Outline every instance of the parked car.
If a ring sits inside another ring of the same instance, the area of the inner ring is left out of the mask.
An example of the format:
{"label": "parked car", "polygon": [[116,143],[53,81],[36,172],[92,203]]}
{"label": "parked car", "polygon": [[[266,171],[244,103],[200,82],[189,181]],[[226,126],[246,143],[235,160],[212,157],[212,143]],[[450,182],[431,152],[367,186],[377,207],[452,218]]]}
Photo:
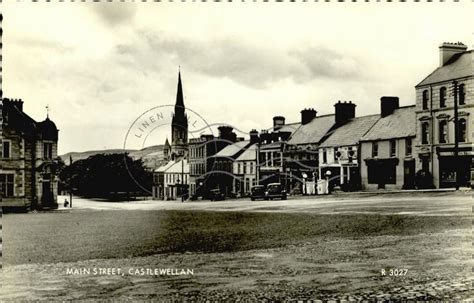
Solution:
{"label": "parked car", "polygon": [[221,189],[214,189],[209,192],[209,199],[212,201],[220,201],[225,199],[225,198],[224,194],[219,190]]}
{"label": "parked car", "polygon": [[280,183],[271,183],[267,185],[267,189],[265,193],[265,199],[270,200],[277,198],[278,198],[282,200],[286,200],[287,196],[286,190],[284,189]]}
{"label": "parked car", "polygon": [[251,187],[251,191],[250,196],[251,200],[253,201],[257,199],[265,199],[265,189],[263,185],[258,185]]}

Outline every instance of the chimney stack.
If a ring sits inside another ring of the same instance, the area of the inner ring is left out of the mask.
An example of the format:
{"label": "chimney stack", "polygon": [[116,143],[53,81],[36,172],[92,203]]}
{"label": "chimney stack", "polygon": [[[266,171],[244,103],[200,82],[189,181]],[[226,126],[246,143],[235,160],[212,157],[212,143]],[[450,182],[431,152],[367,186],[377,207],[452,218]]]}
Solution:
{"label": "chimney stack", "polygon": [[356,104],[355,104],[350,101],[348,102],[344,101],[344,102],[339,101],[334,105],[335,109],[335,121],[336,125],[341,125],[353,118],[355,118],[355,112]]}
{"label": "chimney stack", "polygon": [[467,50],[467,46],[462,43],[463,42],[452,43],[444,42],[439,46],[440,54],[440,67],[444,66],[449,60],[453,55],[464,52]]}
{"label": "chimney stack", "polygon": [[259,135],[257,130],[253,129],[249,132],[250,139],[250,143],[253,144],[258,142],[259,140]]}
{"label": "chimney stack", "polygon": [[234,142],[236,142],[236,138],[237,138],[236,134],[233,132],[233,128],[229,126],[219,126],[218,129],[219,135],[219,139],[228,140]]}
{"label": "chimney stack", "polygon": [[285,117],[281,116],[276,116],[274,117],[273,118],[273,129],[274,131],[279,129],[283,126],[285,125]]}
{"label": "chimney stack", "polygon": [[385,96],[381,97],[381,118],[391,115],[394,111],[394,110],[399,108],[399,98],[394,96]]}
{"label": "chimney stack", "polygon": [[306,108],[301,111],[301,124],[303,125],[307,124],[313,120],[316,116],[317,112],[312,108],[308,108],[307,110]]}

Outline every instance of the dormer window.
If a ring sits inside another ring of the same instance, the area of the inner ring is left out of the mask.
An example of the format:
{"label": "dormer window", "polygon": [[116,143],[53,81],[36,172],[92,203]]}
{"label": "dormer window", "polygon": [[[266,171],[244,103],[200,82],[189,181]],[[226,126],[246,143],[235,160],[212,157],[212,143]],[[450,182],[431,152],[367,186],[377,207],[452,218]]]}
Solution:
{"label": "dormer window", "polygon": [[422,94],[422,109],[424,110],[428,109],[429,96],[428,95],[428,90],[424,90]]}
{"label": "dormer window", "polygon": [[446,107],[446,87],[441,87],[440,90],[440,108],[442,108]]}

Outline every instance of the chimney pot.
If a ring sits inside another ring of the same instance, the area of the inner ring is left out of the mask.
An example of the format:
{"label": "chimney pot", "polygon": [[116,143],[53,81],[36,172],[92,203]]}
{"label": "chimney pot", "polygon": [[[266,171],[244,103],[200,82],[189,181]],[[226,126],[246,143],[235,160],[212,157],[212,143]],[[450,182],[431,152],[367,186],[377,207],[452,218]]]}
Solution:
{"label": "chimney pot", "polygon": [[444,66],[451,59],[453,55],[464,52],[467,50],[467,46],[462,43],[463,42],[452,43],[444,42],[439,46],[440,54],[440,67]]}

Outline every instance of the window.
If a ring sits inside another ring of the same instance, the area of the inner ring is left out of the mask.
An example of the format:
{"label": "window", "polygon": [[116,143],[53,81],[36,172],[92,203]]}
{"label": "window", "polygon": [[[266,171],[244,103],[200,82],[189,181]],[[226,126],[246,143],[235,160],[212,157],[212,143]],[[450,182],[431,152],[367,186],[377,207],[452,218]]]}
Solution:
{"label": "window", "polygon": [[326,149],[324,149],[322,154],[323,160],[322,158],[323,163],[327,163],[327,153]]}
{"label": "window", "polygon": [[243,174],[247,174],[247,164],[245,161],[243,164]]}
{"label": "window", "polygon": [[373,142],[372,145],[372,157],[378,157],[378,142]]}
{"label": "window", "polygon": [[421,138],[422,144],[428,144],[429,140],[429,123],[427,122],[423,122],[421,125]]}
{"label": "window", "polygon": [[2,140],[2,158],[10,158],[11,156],[11,142],[9,141],[4,140],[3,142]]}
{"label": "window", "polygon": [[334,158],[336,163],[340,162],[339,161],[339,157],[340,159],[341,154],[338,150],[338,147],[335,147],[334,150]]}
{"label": "window", "polygon": [[461,142],[466,142],[466,121],[464,118],[460,118],[458,122],[458,141]]}
{"label": "window", "polygon": [[448,139],[447,128],[447,121],[445,120],[443,120],[439,122],[439,143],[447,143]]}
{"label": "window", "polygon": [[390,157],[395,157],[396,155],[396,140],[390,140]]}
{"label": "window", "polygon": [[446,107],[446,87],[441,87],[440,90],[440,106],[441,108]]}
{"label": "window", "polygon": [[43,158],[46,159],[52,159],[53,156],[52,155],[53,144],[51,143],[44,143],[43,146]]}
{"label": "window", "polygon": [[411,138],[407,138],[405,142],[405,155],[408,156],[412,155],[412,140]]}
{"label": "window", "polygon": [[0,174],[0,188],[1,186],[2,197],[10,197],[14,196],[14,174]]}
{"label": "window", "polygon": [[422,109],[424,110],[428,109],[428,104],[429,100],[428,95],[428,90],[424,90],[422,94]]}
{"label": "window", "polygon": [[458,91],[459,105],[464,105],[465,103],[465,86],[464,84],[460,84],[458,88]]}

